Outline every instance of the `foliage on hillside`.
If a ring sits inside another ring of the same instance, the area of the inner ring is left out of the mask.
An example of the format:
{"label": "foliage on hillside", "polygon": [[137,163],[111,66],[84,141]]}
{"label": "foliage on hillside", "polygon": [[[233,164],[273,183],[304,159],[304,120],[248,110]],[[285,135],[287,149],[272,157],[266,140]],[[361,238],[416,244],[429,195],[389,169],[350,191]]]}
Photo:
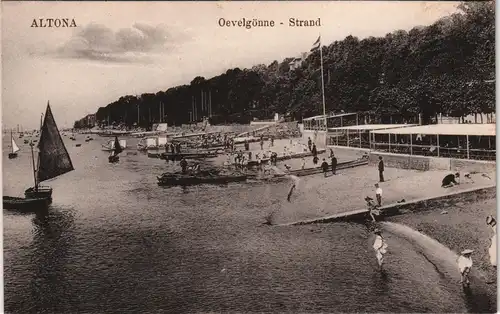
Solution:
{"label": "foliage on hillside", "polygon": [[[397,113],[407,118],[421,112],[425,124],[437,113],[458,117],[480,112],[489,113],[495,110],[495,85],[486,81],[494,79],[495,63],[495,11],[494,2],[466,2],[459,6],[460,12],[444,18],[427,27],[416,27],[409,31],[395,31],[382,38],[371,37],[361,40],[352,36],[323,47],[326,111],[362,111],[371,110],[380,115]],[[211,98],[211,122],[215,124],[226,122],[249,122],[252,118],[269,119],[276,112],[289,115],[296,119],[322,113],[320,57],[318,50],[307,57],[299,68],[290,71],[289,63],[292,58],[266,65],[258,65],[248,69],[231,69],[218,76],[208,79],[197,77],[188,85],[178,86],[153,94],[145,94],[138,96],[125,96],[97,111],[97,120],[125,124],[130,126],[138,121],[138,105],[140,109],[139,125],[146,126],[160,121],[160,103],[164,104],[164,122],[177,125],[189,122],[195,101],[197,109],[197,121],[208,115],[208,99]],[[202,107],[202,90],[205,103]]]}

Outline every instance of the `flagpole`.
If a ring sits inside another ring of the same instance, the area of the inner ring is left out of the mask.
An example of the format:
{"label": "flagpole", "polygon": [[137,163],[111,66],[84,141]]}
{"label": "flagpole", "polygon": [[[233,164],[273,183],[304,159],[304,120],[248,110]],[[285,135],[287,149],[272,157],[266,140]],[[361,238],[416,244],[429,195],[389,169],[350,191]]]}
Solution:
{"label": "flagpole", "polygon": [[321,76],[322,90],[322,94],[323,112],[325,124],[325,128],[327,129],[327,123],[326,112],[325,101],[324,82],[323,64],[322,51],[321,39],[321,35],[320,33],[319,40],[320,38],[319,47],[320,53],[321,71]]}

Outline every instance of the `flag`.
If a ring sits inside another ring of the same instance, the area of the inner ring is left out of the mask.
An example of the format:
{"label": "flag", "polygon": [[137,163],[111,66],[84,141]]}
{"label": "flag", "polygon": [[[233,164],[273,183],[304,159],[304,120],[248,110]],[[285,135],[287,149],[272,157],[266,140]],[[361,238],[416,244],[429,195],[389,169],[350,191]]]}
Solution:
{"label": "flag", "polygon": [[313,52],[319,49],[321,44],[320,42],[321,40],[321,36],[319,36],[315,43],[314,42],[313,46],[310,51]]}

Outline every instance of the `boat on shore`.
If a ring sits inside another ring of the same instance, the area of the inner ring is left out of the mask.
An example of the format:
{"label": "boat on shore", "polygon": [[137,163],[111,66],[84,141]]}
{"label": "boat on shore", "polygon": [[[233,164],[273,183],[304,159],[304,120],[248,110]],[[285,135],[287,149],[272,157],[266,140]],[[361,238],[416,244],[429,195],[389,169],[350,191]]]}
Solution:
{"label": "boat on shore", "polygon": [[158,153],[148,152],[148,157],[153,158],[159,158],[163,160],[181,160],[182,158],[189,159],[194,159],[213,158],[218,156],[218,153],[216,152],[199,153],[195,152],[175,153],[169,153],[171,152],[165,153],[166,152],[161,153],[160,152],[158,157]]}
{"label": "boat on shore", "polygon": [[160,176],[157,176],[158,184],[160,186],[185,186],[201,184],[225,184],[233,182],[239,182],[246,181],[248,175],[241,173],[225,174],[215,171],[201,171],[197,173],[165,173]]}
{"label": "boat on shore", "polygon": [[[280,161],[300,158],[309,157],[313,155],[312,152],[302,152],[300,153],[296,153],[283,155],[279,155],[276,157],[276,161]],[[252,167],[258,166],[259,162],[256,160],[252,160],[247,162],[247,167],[251,168]],[[261,164],[265,164],[270,163],[271,159],[270,157],[266,157],[266,158],[261,159]],[[326,149],[319,149],[317,152],[318,156],[319,155],[326,152]]]}
{"label": "boat on shore", "polygon": [[158,149],[164,148],[167,144],[168,143],[167,138],[166,136],[152,136],[154,137],[150,137],[142,138],[137,145],[137,150],[142,151],[144,151]]}
{"label": "boat on shore", "polygon": [[3,208],[5,209],[22,211],[23,212],[36,212],[47,209],[49,204],[49,200],[45,198],[23,198],[17,197],[3,196]]}
{"label": "boat on shore", "polygon": [[[265,179],[276,179],[283,178],[287,176],[291,175],[299,177],[313,175],[323,173],[323,170],[321,166],[315,167],[302,169],[298,169],[289,171],[282,173],[276,173],[269,176],[265,177]],[[338,163],[336,169],[337,171],[340,170],[357,167],[364,166],[368,164],[368,159],[357,159],[349,161]],[[261,179],[260,175],[254,174],[247,176],[251,179]],[[331,170],[331,165],[329,165],[329,173]]]}

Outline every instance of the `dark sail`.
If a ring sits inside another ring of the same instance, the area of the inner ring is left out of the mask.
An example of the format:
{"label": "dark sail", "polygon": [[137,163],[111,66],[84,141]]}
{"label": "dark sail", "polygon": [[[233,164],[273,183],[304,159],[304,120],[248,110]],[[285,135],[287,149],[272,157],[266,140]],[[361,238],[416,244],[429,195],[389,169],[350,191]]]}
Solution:
{"label": "dark sail", "polygon": [[49,105],[48,103],[44,118],[38,147],[39,149],[38,167],[37,176],[38,182],[44,181],[61,175],[74,170],[72,162],[61,137],[53,116]]}
{"label": "dark sail", "polygon": [[119,141],[117,137],[115,137],[114,148],[114,154],[115,156],[122,152],[123,150],[123,149],[120,145]]}

